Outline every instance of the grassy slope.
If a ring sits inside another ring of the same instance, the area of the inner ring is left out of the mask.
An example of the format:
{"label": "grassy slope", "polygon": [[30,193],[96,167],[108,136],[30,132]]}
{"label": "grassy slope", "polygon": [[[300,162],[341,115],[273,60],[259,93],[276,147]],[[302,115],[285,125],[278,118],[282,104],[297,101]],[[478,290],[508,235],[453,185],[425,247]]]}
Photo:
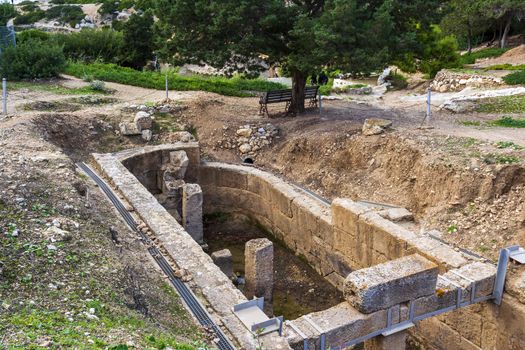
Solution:
{"label": "grassy slope", "polygon": [[[160,275],[152,272],[153,264],[148,262],[144,246],[134,238],[126,227],[118,218],[98,189],[89,187],[89,200],[86,194],[86,179],[72,171],[75,165],[66,157],[38,162],[30,160],[48,147],[17,141],[17,134],[0,132],[0,141],[11,140],[2,150],[4,156],[0,161],[4,171],[0,179],[0,247],[0,348],[13,349],[73,348],[82,349],[163,349],[169,347],[179,350],[195,349],[193,342],[203,340],[202,331],[197,327],[182,305],[178,296]],[[65,233],[54,233],[49,230],[53,219],[58,219]],[[10,161],[12,154],[28,159],[24,162]],[[117,233],[118,245],[109,231],[109,227],[114,227]],[[53,115],[40,123],[49,126],[57,115]],[[60,129],[72,129],[62,125]]]}
{"label": "grassy slope", "polygon": [[[172,71],[169,75],[169,89],[179,91],[205,91],[218,93],[223,95],[244,97],[251,96],[256,92],[285,88],[280,84],[257,79],[245,79],[237,77],[232,78],[216,77],[206,77],[197,75],[185,77],[181,76]],[[112,64],[107,64],[97,63],[93,64],[75,63],[69,63],[65,73],[81,78],[89,76],[95,79],[148,88],[163,90],[165,89],[165,74],[156,72],[142,72]]]}

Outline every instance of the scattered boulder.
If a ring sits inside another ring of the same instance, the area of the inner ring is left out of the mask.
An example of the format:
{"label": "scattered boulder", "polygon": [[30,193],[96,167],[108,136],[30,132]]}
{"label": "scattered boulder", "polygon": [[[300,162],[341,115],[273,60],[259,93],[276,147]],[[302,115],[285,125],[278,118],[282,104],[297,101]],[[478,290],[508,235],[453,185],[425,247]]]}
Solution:
{"label": "scattered boulder", "polygon": [[243,144],[239,147],[239,151],[243,154],[248,153],[252,150],[252,148],[249,143],[245,143]]}
{"label": "scattered boulder", "polygon": [[238,136],[248,138],[251,136],[252,132],[253,131],[249,128],[241,128],[237,130],[236,133]]}
{"label": "scattered boulder", "polygon": [[363,135],[368,136],[382,134],[386,130],[392,126],[392,122],[388,120],[384,119],[376,118],[368,118],[370,119],[366,119],[363,125],[362,131]]}
{"label": "scattered boulder", "polygon": [[144,141],[149,142],[152,138],[152,131],[148,129],[145,129],[141,131],[141,136]]}
{"label": "scattered boulder", "polygon": [[192,142],[196,141],[194,136],[190,133],[186,131],[179,131],[181,132],[176,132],[171,135],[170,140],[172,142]]}
{"label": "scattered boulder", "polygon": [[121,122],[119,125],[119,129],[121,134],[126,136],[139,135],[141,134],[141,130],[138,127],[136,123],[126,122]]}
{"label": "scattered boulder", "polygon": [[384,84],[390,84],[388,80],[391,74],[391,70],[390,68],[386,68],[378,78],[377,83],[378,86],[380,86]]}
{"label": "scattered boulder", "polygon": [[139,130],[151,129],[153,122],[151,115],[149,113],[142,111],[138,111],[135,116],[134,121],[137,126]]}

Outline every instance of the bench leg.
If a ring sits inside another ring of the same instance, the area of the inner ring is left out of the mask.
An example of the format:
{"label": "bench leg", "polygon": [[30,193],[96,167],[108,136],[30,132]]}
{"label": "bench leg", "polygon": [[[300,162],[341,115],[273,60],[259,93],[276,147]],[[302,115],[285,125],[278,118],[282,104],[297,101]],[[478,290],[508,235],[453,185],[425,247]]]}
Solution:
{"label": "bench leg", "polygon": [[259,114],[262,115],[266,115],[266,117],[269,117],[268,108],[267,109],[267,104],[262,104],[261,103],[260,108]]}

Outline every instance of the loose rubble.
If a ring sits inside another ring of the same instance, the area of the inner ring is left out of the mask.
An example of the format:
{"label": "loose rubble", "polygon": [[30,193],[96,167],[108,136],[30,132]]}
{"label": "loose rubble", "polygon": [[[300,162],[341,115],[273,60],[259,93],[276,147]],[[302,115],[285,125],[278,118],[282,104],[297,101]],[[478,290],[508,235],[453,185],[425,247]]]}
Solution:
{"label": "loose rubble", "polygon": [[275,138],[279,138],[279,131],[277,127],[272,124],[268,123],[267,124],[247,125],[242,126],[237,129],[234,135],[227,135],[229,128],[226,126],[223,127],[223,139],[217,142],[217,148],[228,149],[238,149],[239,153],[243,155],[257,156],[259,150],[272,144]]}
{"label": "loose rubble", "polygon": [[432,89],[439,92],[455,92],[463,90],[467,87],[482,88],[491,88],[503,85],[505,84],[502,79],[498,77],[487,75],[474,74],[459,72],[454,72],[446,70],[442,70],[438,72],[431,85]]}
{"label": "loose rubble", "polygon": [[371,119],[366,119],[363,125],[362,131],[363,135],[368,136],[381,134],[391,127],[392,123],[391,121],[385,119],[375,118],[369,118]]}

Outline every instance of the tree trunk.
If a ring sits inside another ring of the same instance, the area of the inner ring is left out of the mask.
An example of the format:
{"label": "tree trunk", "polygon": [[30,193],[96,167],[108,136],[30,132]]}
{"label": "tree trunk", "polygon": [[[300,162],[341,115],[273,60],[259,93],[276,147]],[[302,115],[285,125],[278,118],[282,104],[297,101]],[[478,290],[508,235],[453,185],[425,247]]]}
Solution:
{"label": "tree trunk", "polygon": [[502,37],[503,31],[503,23],[501,20],[499,24],[498,39],[498,44],[501,48]]}
{"label": "tree trunk", "polygon": [[512,20],[513,16],[510,13],[505,24],[505,28],[504,28],[500,44],[501,49],[502,48],[506,48],[508,39],[508,35],[510,31]]}
{"label": "tree trunk", "polygon": [[304,112],[305,108],[305,96],[306,76],[302,72],[294,71],[292,78],[292,100],[287,112],[294,115],[299,114]]}
{"label": "tree trunk", "polygon": [[468,50],[468,54],[470,54],[472,51],[472,30],[471,25],[469,20],[468,24],[467,39]]}

